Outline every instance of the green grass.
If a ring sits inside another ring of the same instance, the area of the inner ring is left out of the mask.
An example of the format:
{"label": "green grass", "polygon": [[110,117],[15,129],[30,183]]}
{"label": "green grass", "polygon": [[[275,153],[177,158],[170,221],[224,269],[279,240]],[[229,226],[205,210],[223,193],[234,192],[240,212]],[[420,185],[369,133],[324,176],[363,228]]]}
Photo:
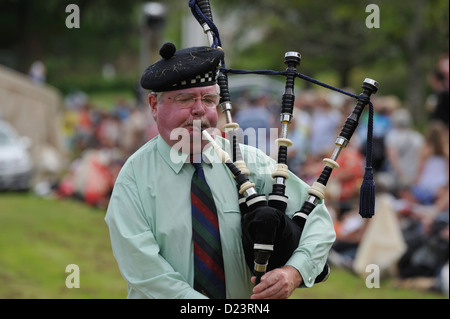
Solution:
{"label": "green grass", "polygon": [[[113,299],[126,297],[126,284],[120,274],[116,263],[112,254],[107,226],[104,221],[104,210],[89,207],[79,202],[70,200],[52,200],[40,198],[26,193],[0,193],[0,299],[5,298],[15,299],[28,298],[32,299],[63,298],[83,299],[92,298],[104,298]],[[392,280],[381,281],[380,288],[369,289],[365,285],[365,280],[341,269],[333,269],[328,282],[319,284],[309,289],[297,289],[292,297],[301,299],[326,298],[345,299],[350,298],[359,299],[406,299],[445,298],[443,294],[393,288]],[[66,288],[66,278],[71,274],[65,272],[68,264],[77,264],[80,270],[80,288]]]}
{"label": "green grass", "polygon": [[[67,200],[56,201],[39,198],[25,194],[0,194],[0,298],[126,298],[126,285],[119,272],[112,254],[107,227],[104,221],[104,211],[88,207],[80,203]],[[65,273],[68,264],[75,264],[79,266],[80,272],[80,288],[74,288],[70,289],[66,287],[66,278],[71,273]]]}

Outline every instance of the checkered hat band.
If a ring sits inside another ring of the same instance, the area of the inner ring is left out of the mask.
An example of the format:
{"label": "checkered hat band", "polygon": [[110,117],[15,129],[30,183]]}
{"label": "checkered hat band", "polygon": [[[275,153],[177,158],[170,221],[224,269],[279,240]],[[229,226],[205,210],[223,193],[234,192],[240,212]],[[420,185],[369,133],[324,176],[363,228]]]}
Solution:
{"label": "checkered hat band", "polygon": [[212,71],[205,74],[199,75],[198,74],[195,78],[181,81],[172,85],[173,88],[181,88],[186,87],[205,86],[211,83],[211,85],[216,83],[216,78],[215,74]]}

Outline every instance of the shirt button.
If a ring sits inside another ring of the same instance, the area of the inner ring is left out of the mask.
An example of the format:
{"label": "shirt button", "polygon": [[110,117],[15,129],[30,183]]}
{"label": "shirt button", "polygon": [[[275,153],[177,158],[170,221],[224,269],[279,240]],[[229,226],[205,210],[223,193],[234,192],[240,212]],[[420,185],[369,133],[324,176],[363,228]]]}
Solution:
{"label": "shirt button", "polygon": [[309,284],[310,282],[311,284],[313,280],[310,276],[308,279]]}

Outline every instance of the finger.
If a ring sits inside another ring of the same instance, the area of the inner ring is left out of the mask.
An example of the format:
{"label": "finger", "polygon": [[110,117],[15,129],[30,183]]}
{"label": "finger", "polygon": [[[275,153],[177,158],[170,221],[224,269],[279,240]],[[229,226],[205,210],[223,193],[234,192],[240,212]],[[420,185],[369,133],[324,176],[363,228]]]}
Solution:
{"label": "finger", "polygon": [[254,296],[258,299],[285,299],[289,297],[291,293],[290,289],[289,288],[289,284],[286,282],[282,283],[284,282],[279,281],[274,284],[263,291]]}
{"label": "finger", "polygon": [[[266,277],[264,276],[260,278],[260,282],[253,288],[253,292],[255,293],[259,293],[262,291],[263,291],[272,285],[273,285],[273,283],[270,276]],[[252,283],[256,284],[256,276],[255,279]]]}
{"label": "finger", "polygon": [[254,287],[253,292],[258,298],[266,298],[275,295],[282,285],[282,281],[280,281],[278,277],[279,277],[277,272],[271,272],[273,273],[268,273],[263,276],[260,283]]}
{"label": "finger", "polygon": [[276,284],[267,288],[258,293],[254,293],[251,297],[253,299],[277,299],[282,297],[281,288],[282,288],[280,285]]}

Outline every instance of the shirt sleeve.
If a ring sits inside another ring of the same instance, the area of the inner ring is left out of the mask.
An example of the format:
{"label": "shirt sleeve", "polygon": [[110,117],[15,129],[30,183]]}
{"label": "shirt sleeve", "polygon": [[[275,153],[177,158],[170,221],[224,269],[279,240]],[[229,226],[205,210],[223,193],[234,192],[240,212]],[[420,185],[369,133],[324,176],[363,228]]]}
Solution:
{"label": "shirt sleeve", "polygon": [[122,275],[128,284],[129,298],[140,298],[173,299],[177,298],[198,299],[206,297],[192,288],[181,274],[175,271],[171,265],[160,255],[160,248],[152,232],[139,199],[139,194],[132,182],[116,182],[105,219],[110,231],[112,249]]}
{"label": "shirt sleeve", "polygon": [[[336,236],[332,220],[326,207],[323,200],[321,200],[307,218],[298,247],[294,252],[286,264],[296,268],[300,273],[303,279],[302,286],[310,287],[313,286],[315,279],[322,271],[327,261],[329,251],[335,240]],[[300,210],[308,195],[307,192],[309,186],[291,173],[291,177],[288,179],[287,186],[288,197],[293,198],[288,207],[288,213],[291,218],[295,212]]]}

